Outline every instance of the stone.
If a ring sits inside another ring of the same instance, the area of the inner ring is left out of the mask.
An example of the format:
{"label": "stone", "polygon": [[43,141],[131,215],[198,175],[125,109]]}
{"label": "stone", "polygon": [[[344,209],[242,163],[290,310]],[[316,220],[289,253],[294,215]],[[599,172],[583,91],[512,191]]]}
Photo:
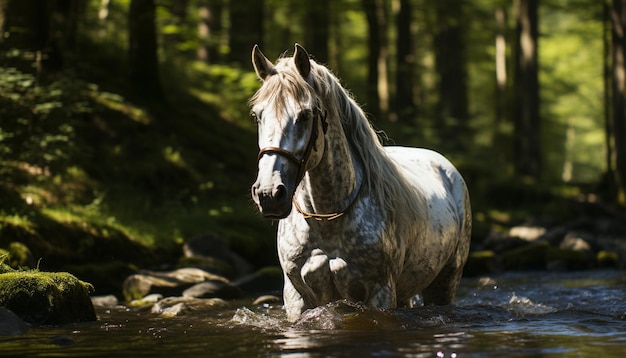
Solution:
{"label": "stone", "polygon": [[258,297],[253,301],[253,305],[275,304],[278,304],[282,302],[282,300],[280,297],[273,295],[263,295]]}
{"label": "stone", "polygon": [[156,293],[152,294],[150,294],[140,299],[135,300],[131,301],[128,305],[132,307],[137,307],[148,306],[153,305],[162,299],[163,299],[163,295]]}
{"label": "stone", "polygon": [[127,277],[123,284],[123,295],[128,302],[145,297],[151,293],[159,293],[165,296],[180,296],[184,290],[198,283],[208,281],[212,281],[228,283],[227,279],[221,276],[209,273],[203,270],[195,268],[184,268],[171,271],[164,271],[160,272],[154,271],[141,271],[137,274],[131,275]]}
{"label": "stone", "polygon": [[0,263],[0,301],[0,306],[4,307],[17,315],[27,323],[39,325],[49,325],[93,321],[97,319],[89,293],[94,290],[92,285],[79,280],[71,274],[62,272],[43,272],[36,270],[21,271],[10,269],[7,265]]}
{"label": "stone", "polygon": [[119,305],[119,301],[116,296],[111,294],[112,295],[96,296],[92,296],[91,299],[92,303],[94,306],[107,307],[114,307],[118,305]]}
{"label": "stone", "polygon": [[14,313],[6,308],[0,307],[0,336],[13,335],[17,335],[27,333],[29,329],[28,325],[18,316]]}
{"label": "stone", "polygon": [[242,293],[240,289],[232,284],[219,281],[208,281],[199,283],[183,291],[182,296],[184,297],[207,298],[238,299],[242,297]]}
{"label": "stone", "polygon": [[546,269],[546,256],[549,246],[548,242],[539,242],[537,243],[533,243],[507,251],[502,254],[501,261],[505,270],[529,270]]}
{"label": "stone", "polygon": [[590,261],[590,257],[588,252],[569,249],[565,249],[549,247],[546,253],[546,268],[553,270],[577,270],[590,268],[591,264]]}
{"label": "stone", "polygon": [[229,306],[227,302],[218,298],[203,299],[190,297],[169,297],[161,300],[154,305],[151,310],[151,313],[162,315],[168,317],[179,316],[183,315],[187,312],[194,312],[226,308]]}
{"label": "stone", "polygon": [[514,226],[509,231],[509,237],[515,237],[527,241],[534,241],[538,239],[543,236],[546,232],[546,228],[537,226]]}
{"label": "stone", "polygon": [[501,271],[501,266],[496,255],[494,251],[488,250],[484,250],[480,251],[474,251],[470,252],[468,259],[464,267],[463,272],[463,276],[468,277],[473,277],[488,274],[497,273]]}

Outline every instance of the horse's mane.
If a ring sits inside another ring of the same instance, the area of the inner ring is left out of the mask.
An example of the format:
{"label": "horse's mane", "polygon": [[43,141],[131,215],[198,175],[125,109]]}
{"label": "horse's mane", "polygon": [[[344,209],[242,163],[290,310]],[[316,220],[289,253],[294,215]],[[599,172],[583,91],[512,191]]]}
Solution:
{"label": "horse's mane", "polygon": [[[414,186],[410,185],[383,148],[379,134],[372,126],[361,108],[346,89],[342,87],[338,78],[327,68],[312,60],[309,81],[305,81],[299,73],[291,57],[279,59],[275,67],[277,73],[266,80],[263,86],[251,99],[251,104],[273,99],[279,111],[289,108],[283,100],[290,97],[310,106],[319,106],[326,111],[328,119],[339,118],[352,152],[363,166],[364,183],[371,192],[398,224],[415,220],[416,215],[423,217],[425,213],[423,196]],[[290,96],[284,96],[286,90]],[[311,103],[316,100],[320,103]]]}

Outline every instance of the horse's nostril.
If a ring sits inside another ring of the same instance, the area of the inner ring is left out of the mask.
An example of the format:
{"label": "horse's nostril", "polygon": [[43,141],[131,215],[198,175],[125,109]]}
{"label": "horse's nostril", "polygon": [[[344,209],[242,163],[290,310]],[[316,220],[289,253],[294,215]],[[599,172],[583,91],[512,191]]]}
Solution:
{"label": "horse's nostril", "polygon": [[274,198],[279,201],[284,199],[287,193],[286,188],[283,184],[281,184],[277,186],[276,187],[273,194]]}
{"label": "horse's nostril", "polygon": [[255,184],[256,185],[252,185],[251,190],[251,194],[252,198],[256,201],[258,200],[257,191],[257,185]]}

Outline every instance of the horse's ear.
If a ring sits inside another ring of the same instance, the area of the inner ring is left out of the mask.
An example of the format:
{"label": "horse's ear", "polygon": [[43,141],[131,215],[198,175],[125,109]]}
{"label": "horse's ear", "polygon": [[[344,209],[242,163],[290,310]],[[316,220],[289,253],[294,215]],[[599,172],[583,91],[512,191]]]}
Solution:
{"label": "horse's ear", "polygon": [[295,45],[294,60],[296,67],[301,75],[305,80],[308,79],[309,74],[311,69],[311,66],[309,56],[307,52],[303,47],[296,43]]}
{"label": "horse's ear", "polygon": [[255,45],[252,52],[252,61],[255,71],[257,75],[261,80],[265,80],[269,76],[275,73],[275,70],[273,65],[265,56],[260,50],[258,45]]}

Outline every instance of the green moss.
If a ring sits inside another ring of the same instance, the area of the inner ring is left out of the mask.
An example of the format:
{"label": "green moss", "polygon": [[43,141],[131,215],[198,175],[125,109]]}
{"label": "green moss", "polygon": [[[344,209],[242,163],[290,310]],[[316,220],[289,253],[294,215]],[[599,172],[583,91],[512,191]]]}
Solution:
{"label": "green moss", "polygon": [[12,311],[27,322],[34,324],[58,324],[74,322],[91,321],[96,319],[95,313],[88,294],[93,291],[93,286],[80,280],[68,273],[61,273],[41,272],[36,270],[24,271],[12,270],[5,267],[0,275],[0,305]]}
{"label": "green moss", "polygon": [[615,252],[602,250],[597,253],[596,258],[599,265],[603,267],[617,267],[618,265],[619,255]]}
{"label": "green moss", "polygon": [[498,259],[493,251],[489,250],[485,250],[483,251],[474,251],[469,253],[468,259],[463,271],[464,276],[469,277],[492,273],[499,272],[499,264]]}
{"label": "green moss", "polygon": [[34,263],[33,255],[30,250],[27,246],[20,242],[11,242],[8,246],[7,250],[9,254],[9,265],[14,268],[23,267],[31,267]]}
{"label": "green moss", "polygon": [[546,268],[546,255],[550,245],[546,242],[541,242],[523,246],[506,252],[502,256],[502,264],[505,269],[510,270],[544,269]]}

